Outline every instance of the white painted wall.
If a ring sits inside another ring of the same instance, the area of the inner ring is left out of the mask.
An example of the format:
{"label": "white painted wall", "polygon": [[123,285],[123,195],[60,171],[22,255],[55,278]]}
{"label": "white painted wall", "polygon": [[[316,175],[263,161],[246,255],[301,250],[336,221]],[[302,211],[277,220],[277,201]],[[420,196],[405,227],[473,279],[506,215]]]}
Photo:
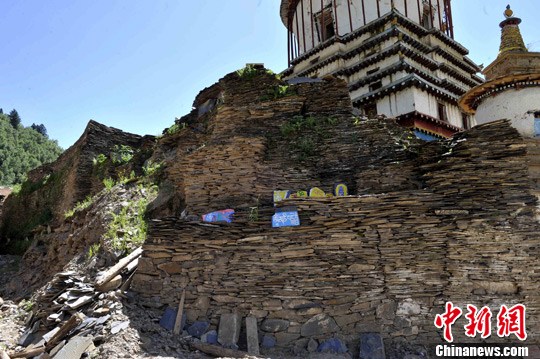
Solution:
{"label": "white painted wall", "polygon": [[402,91],[397,92],[383,98],[377,101],[377,111],[379,114],[383,114],[389,117],[396,117],[396,116],[414,111],[414,88],[409,88]]}
{"label": "white painted wall", "polygon": [[463,126],[461,114],[461,111],[457,105],[454,105],[442,100],[441,100],[429,93],[420,89],[414,88],[414,107],[416,111],[417,111],[435,118],[439,118],[438,109],[438,102],[443,103],[446,107],[447,115],[449,123],[455,126],[461,127]]}
{"label": "white painted wall", "polygon": [[[338,35],[342,36],[351,32],[351,19],[352,21],[352,32],[379,18],[377,11],[377,2],[379,3],[380,15],[382,16],[391,11],[391,0],[364,0],[364,12],[362,8],[362,0],[334,0],[336,9],[334,16],[337,20],[337,30]],[[312,23],[313,16],[321,11],[321,0],[304,0],[298,4],[293,20],[293,31],[296,36],[300,50],[300,54],[308,51],[320,43],[318,38],[316,26],[314,20]],[[420,2],[420,11],[423,11],[422,0],[394,0],[395,8],[404,15],[407,13],[407,17],[413,21],[420,24],[422,23],[421,18],[418,14],[418,2]],[[443,17],[442,0],[439,1],[441,8],[438,7],[437,0],[432,0],[433,12],[433,27],[440,29],[439,17]],[[330,5],[334,10],[334,6],[331,0],[323,0],[323,7]],[[346,1],[349,1],[350,7],[351,17],[349,17],[349,7]],[[407,2],[407,11],[405,11],[405,2]]]}
{"label": "white painted wall", "polygon": [[540,111],[540,87],[531,87],[518,90],[514,89],[510,89],[499,93],[494,96],[484,99],[478,107],[476,114],[476,120],[477,124],[481,124],[501,119],[510,119],[514,127],[525,137],[534,137],[534,116],[533,112]]}

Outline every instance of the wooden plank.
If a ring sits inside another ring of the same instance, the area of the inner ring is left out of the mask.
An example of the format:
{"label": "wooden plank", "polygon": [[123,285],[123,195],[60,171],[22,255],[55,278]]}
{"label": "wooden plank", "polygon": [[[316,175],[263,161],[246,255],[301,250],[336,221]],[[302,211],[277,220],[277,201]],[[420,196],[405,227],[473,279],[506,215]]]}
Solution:
{"label": "wooden plank", "polygon": [[193,342],[190,344],[192,348],[200,351],[204,353],[215,357],[236,358],[244,358],[248,356],[248,353],[231,349],[228,349],[213,345],[199,342]]}
{"label": "wooden plank", "polygon": [[46,349],[49,350],[51,349],[61,340],[73,329],[79,325],[83,320],[83,315],[79,313],[75,313],[60,329],[49,341],[46,346]]}
{"label": "wooden plank", "polygon": [[31,358],[39,355],[45,352],[45,347],[41,346],[43,347],[32,348],[26,349],[20,352],[14,353],[7,357],[9,358]]}
{"label": "wooden plank", "polygon": [[109,269],[99,277],[96,281],[95,286],[100,287],[112,279],[122,271],[124,267],[125,267],[131,262],[139,257],[143,253],[142,247],[139,247],[130,254],[121,260],[115,265]]}

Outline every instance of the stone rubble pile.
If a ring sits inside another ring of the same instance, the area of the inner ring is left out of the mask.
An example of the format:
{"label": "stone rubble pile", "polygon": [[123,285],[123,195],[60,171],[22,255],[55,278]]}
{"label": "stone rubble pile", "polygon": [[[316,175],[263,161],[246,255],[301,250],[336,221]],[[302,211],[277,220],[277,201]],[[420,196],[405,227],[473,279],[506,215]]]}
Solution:
{"label": "stone rubble pile", "polygon": [[121,312],[123,305],[121,301],[132,280],[132,275],[136,268],[142,250],[138,249],[99,276],[95,281],[86,276],[78,274],[74,271],[58,273],[42,292],[35,299],[35,305],[26,321],[26,330],[21,336],[18,343],[20,347],[15,351],[9,354],[11,358],[27,358],[31,357],[64,359],[68,358],[79,359],[84,352],[90,352],[94,350],[94,343],[102,342],[109,336],[114,335],[129,326],[129,321],[115,321],[116,314]]}

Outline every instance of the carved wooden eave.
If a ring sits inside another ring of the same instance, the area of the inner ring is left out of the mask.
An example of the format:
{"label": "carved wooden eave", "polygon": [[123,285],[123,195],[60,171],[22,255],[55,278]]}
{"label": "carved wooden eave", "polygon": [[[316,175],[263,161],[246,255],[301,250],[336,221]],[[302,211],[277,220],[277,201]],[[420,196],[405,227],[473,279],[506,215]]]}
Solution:
{"label": "carved wooden eave", "polygon": [[427,82],[417,75],[415,74],[411,74],[403,78],[393,82],[376,90],[353,99],[353,104],[355,107],[359,107],[366,103],[369,103],[384,97],[389,94],[393,93],[412,87],[419,88],[433,95],[450,103],[457,104],[459,98],[453,94],[442,88]]}
{"label": "carved wooden eave", "polygon": [[447,138],[452,136],[456,133],[464,131],[463,129],[446,122],[425,114],[415,111],[414,111],[401,115],[396,118],[398,125],[412,129],[440,138]]}
{"label": "carved wooden eave", "polygon": [[467,92],[467,89],[459,86],[445,79],[440,79],[427,73],[423,70],[405,60],[401,60],[400,62],[389,66],[360,79],[349,86],[351,92],[371,83],[379,80],[389,75],[394,74],[400,71],[405,71],[408,73],[415,74],[426,81],[444,89],[458,96],[461,96]]}
{"label": "carved wooden eave", "polygon": [[[347,44],[365,34],[370,32],[395,19],[395,23],[391,28],[361,44],[362,49],[378,42],[372,41],[375,38],[382,40],[389,37],[401,35],[404,41],[412,44],[425,52],[438,51],[436,46],[432,48],[425,44],[413,38],[398,28],[398,25],[414,33],[420,38],[430,35],[433,35],[464,57],[462,61],[449,54],[447,55],[457,66],[461,67],[466,71],[477,72],[481,69],[464,55],[468,55],[468,50],[456,41],[439,30],[433,29],[428,30],[404,16],[398,10],[394,9],[385,15],[352,32],[342,36],[335,36],[329,39],[310,50],[297,57],[291,61],[291,66],[282,73],[286,76],[291,75],[294,71],[294,65],[313,57],[329,47],[337,43],[343,44]],[[351,57],[364,50],[359,50],[355,49],[348,52],[345,58]]]}

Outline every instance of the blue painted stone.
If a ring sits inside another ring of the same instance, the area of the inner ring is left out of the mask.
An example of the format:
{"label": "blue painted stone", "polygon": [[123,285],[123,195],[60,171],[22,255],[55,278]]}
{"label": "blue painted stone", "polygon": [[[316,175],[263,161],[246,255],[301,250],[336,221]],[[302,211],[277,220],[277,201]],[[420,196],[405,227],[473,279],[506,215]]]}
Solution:
{"label": "blue painted stone", "polygon": [[386,359],[385,354],[384,345],[382,337],[378,334],[374,333],[365,333],[360,335],[360,352],[359,359]]}
{"label": "blue painted stone", "polygon": [[212,330],[206,333],[201,336],[201,340],[206,343],[211,344],[218,344],[218,334],[216,330]]}
{"label": "blue painted stone", "polygon": [[210,323],[202,321],[195,321],[187,330],[188,332],[191,336],[199,338],[207,331],[210,325]]}
{"label": "blue painted stone", "polygon": [[276,340],[274,336],[268,335],[264,335],[261,345],[265,348],[271,348],[275,347],[276,343]]}
{"label": "blue painted stone", "polygon": [[296,210],[291,210],[287,211],[279,211],[275,213],[272,217],[272,227],[274,228],[285,227],[298,226],[300,225],[300,221],[298,213]]}
{"label": "blue painted stone", "polygon": [[[176,309],[168,307],[162,317],[159,323],[162,327],[168,330],[172,331],[174,328],[175,320],[176,322],[177,311]],[[185,328],[186,322],[186,316],[184,311],[184,315],[182,317],[182,322],[181,329]]]}
{"label": "blue painted stone", "polygon": [[336,338],[332,338],[325,341],[320,344],[317,349],[318,352],[329,353],[334,353],[339,354],[346,353],[348,350],[346,346],[341,340]]}
{"label": "blue painted stone", "polygon": [[348,196],[348,189],[346,185],[342,183],[341,183],[334,185],[334,194],[336,197],[347,196]]}
{"label": "blue painted stone", "polygon": [[227,210],[222,210],[209,213],[202,216],[202,220],[205,222],[225,222],[230,223],[233,221],[233,217],[235,213],[236,212],[232,209],[225,209]]}

